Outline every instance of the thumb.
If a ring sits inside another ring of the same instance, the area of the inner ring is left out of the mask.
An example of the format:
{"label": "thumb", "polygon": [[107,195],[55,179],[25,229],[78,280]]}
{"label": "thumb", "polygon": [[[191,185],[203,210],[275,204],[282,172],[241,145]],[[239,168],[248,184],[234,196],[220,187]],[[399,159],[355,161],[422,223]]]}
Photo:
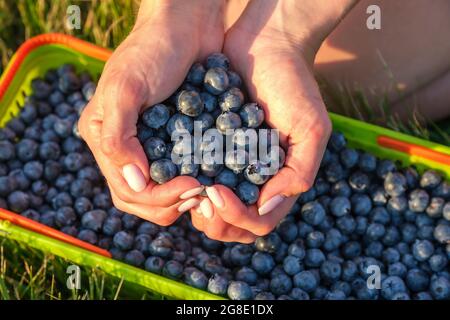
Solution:
{"label": "thumb", "polygon": [[136,192],[143,191],[149,180],[149,166],[148,161],[141,145],[137,138],[137,122],[140,111],[146,99],[145,81],[138,78],[135,74],[131,74],[127,72],[107,74],[103,81],[98,101],[103,111],[103,115],[100,144],[101,152],[115,164],[122,173],[129,186]]}

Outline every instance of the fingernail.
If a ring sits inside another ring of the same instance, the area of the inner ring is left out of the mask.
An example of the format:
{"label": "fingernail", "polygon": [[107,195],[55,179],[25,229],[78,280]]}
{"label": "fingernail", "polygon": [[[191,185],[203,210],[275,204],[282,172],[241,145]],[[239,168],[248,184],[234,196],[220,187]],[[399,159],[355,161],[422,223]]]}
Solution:
{"label": "fingernail", "polygon": [[194,188],[187,191],[180,195],[180,199],[188,199],[193,197],[199,194],[204,190],[204,186],[201,186]]}
{"label": "fingernail", "polygon": [[285,197],[281,195],[276,195],[264,203],[258,210],[258,212],[260,216],[264,215],[268,213],[274,209],[284,201]]}
{"label": "fingernail", "polygon": [[136,192],[138,192],[143,191],[146,187],[147,184],[144,176],[138,166],[134,164],[127,164],[122,168],[123,174],[123,176],[130,188]]}
{"label": "fingernail", "polygon": [[225,204],[223,198],[215,187],[206,187],[206,192],[209,198],[215,206],[221,209],[222,208],[224,208]]}
{"label": "fingernail", "polygon": [[184,202],[178,207],[178,211],[182,213],[187,211],[196,206],[200,203],[200,200],[193,198],[190,199]]}
{"label": "fingernail", "polygon": [[212,218],[213,214],[213,208],[211,203],[209,199],[203,199],[200,203],[200,209],[203,214],[205,218],[209,219]]}

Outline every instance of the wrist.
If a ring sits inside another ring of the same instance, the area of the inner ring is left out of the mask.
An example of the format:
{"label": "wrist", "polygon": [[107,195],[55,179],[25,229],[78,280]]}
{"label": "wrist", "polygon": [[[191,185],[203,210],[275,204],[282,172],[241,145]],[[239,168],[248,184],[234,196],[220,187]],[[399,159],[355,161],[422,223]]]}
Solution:
{"label": "wrist", "polygon": [[144,27],[148,25],[148,21],[156,20],[163,21],[167,21],[171,24],[176,23],[184,25],[192,30],[198,31],[203,30],[203,31],[212,23],[218,24],[219,23],[223,25],[223,13],[225,5],[225,0],[210,0],[206,1],[198,0],[142,0],[141,3],[136,21],[133,31]]}
{"label": "wrist", "polygon": [[266,0],[262,1],[250,1],[241,17],[237,22],[235,27],[248,37],[246,41],[252,42],[256,39],[265,39],[269,41],[261,41],[265,44],[274,44],[300,51],[305,55],[308,61],[313,61],[315,55],[323,41],[331,32],[358,1],[359,0],[337,0],[333,1],[325,0],[303,0],[305,1],[289,0],[280,1],[274,0]]}

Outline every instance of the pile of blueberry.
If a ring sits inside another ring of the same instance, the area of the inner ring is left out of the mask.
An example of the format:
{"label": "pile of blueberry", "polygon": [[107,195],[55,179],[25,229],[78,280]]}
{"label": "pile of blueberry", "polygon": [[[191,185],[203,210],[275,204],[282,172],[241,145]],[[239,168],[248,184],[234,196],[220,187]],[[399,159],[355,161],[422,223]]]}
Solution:
{"label": "pile of blueberry", "polygon": [[58,69],[49,71],[43,79],[35,79],[32,84],[34,92],[27,100],[19,115],[0,130],[0,207],[6,208],[110,251],[114,258],[169,278],[180,280],[191,286],[234,299],[450,299],[450,184],[434,171],[426,171],[420,176],[413,167],[399,169],[391,160],[381,160],[368,153],[348,148],[342,134],[332,133],[313,188],[301,195],[291,211],[269,235],[258,238],[254,244],[225,243],[209,239],[194,228],[185,214],[172,226],[162,227],[120,211],[113,207],[108,189],[87,146],[79,139],[75,125],[81,111],[95,90],[95,84],[87,74],[76,74],[72,66],[64,65]]}
{"label": "pile of blueberry", "polygon": [[[229,69],[230,64],[228,58],[220,53],[215,53],[206,58],[206,68],[200,63],[195,63],[191,68],[182,86],[169,98],[163,103],[152,106],[141,115],[138,125],[138,137],[151,164],[150,175],[154,181],[161,184],[170,180],[179,175],[188,175],[196,178],[204,185],[221,184],[233,189],[242,202],[249,205],[257,202],[259,195],[259,188],[284,165],[285,151],[272,141],[279,136],[275,133],[259,130],[268,128],[264,122],[264,111],[258,104],[251,102],[245,103],[244,94],[241,88],[241,80],[238,74]],[[206,132],[209,128],[209,133],[218,133],[209,139],[201,136],[196,139],[193,134],[197,125],[199,134]],[[265,157],[258,156],[257,152],[258,148],[265,148]],[[207,156],[211,156],[219,155],[210,161],[205,161]],[[221,150],[214,149],[220,138]],[[259,138],[253,140],[255,148],[251,148],[250,143],[252,137]],[[226,138],[230,139],[230,148],[226,149]],[[180,135],[183,133],[187,135],[187,139]],[[174,139],[174,133],[181,138]],[[193,155],[199,150],[198,156]],[[177,162],[174,157],[179,157]]]}

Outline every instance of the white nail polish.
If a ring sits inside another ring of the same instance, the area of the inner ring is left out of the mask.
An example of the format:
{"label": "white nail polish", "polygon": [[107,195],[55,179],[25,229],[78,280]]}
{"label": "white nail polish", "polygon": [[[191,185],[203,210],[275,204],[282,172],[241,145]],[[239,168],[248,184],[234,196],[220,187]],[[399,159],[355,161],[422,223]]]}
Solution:
{"label": "white nail polish", "polygon": [[214,187],[206,187],[206,192],[209,198],[216,207],[220,209],[224,208],[225,204],[223,199],[218,190]]}
{"label": "white nail polish", "polygon": [[264,203],[258,210],[259,215],[262,216],[272,211],[284,201],[285,197],[281,195],[276,195]]}
{"label": "white nail polish", "polygon": [[195,188],[194,188],[184,192],[184,193],[180,195],[180,199],[188,199],[198,195],[199,194],[204,190],[204,186],[200,186]]}
{"label": "white nail polish", "polygon": [[122,169],[123,176],[129,186],[132,190],[136,192],[140,192],[144,190],[145,189],[147,184],[145,178],[143,174],[137,165],[133,164],[126,164]]}
{"label": "white nail polish", "polygon": [[211,203],[209,199],[203,199],[200,203],[200,209],[203,214],[205,218],[209,219],[212,218],[213,214],[213,208]]}
{"label": "white nail polish", "polygon": [[196,206],[200,203],[200,200],[193,198],[187,200],[180,205],[178,209],[179,212],[185,212]]}

